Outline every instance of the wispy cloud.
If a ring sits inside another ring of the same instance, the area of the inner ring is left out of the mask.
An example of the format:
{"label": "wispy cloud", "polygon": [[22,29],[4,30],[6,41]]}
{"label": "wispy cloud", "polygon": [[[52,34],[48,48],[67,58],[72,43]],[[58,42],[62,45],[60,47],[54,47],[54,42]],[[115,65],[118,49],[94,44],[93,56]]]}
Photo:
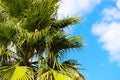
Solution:
{"label": "wispy cloud", "polygon": [[99,41],[103,43],[103,48],[108,51],[109,51],[110,59],[112,62],[115,61],[117,61],[119,64],[120,66],[120,0],[115,0],[115,4],[117,4],[113,7],[109,8],[105,8],[102,13],[103,15],[103,17],[101,21],[95,23],[92,28],[92,32],[96,35],[99,36]]}
{"label": "wispy cloud", "polygon": [[73,16],[80,15],[80,16],[84,14],[88,13],[97,5],[102,1],[100,0],[83,0],[85,1],[81,0],[61,0],[61,5],[59,11],[58,9],[59,17]]}

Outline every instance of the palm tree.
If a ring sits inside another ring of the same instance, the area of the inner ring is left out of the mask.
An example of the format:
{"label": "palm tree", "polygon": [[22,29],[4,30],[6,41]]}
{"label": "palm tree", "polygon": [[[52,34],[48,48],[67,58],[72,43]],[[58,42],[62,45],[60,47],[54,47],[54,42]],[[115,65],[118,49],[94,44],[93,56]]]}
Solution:
{"label": "palm tree", "polygon": [[79,64],[74,60],[70,60],[62,62],[58,60],[63,55],[69,50],[72,49],[78,48],[82,48],[83,46],[81,38],[77,36],[75,37],[68,38],[64,32],[64,28],[74,24],[79,23],[80,20],[77,18],[67,18],[59,20],[57,18],[57,10],[59,7],[59,1],[61,0],[0,0],[0,78],[3,80],[58,80],[62,78],[62,80],[84,80],[84,77],[78,72],[78,68],[75,66]]}

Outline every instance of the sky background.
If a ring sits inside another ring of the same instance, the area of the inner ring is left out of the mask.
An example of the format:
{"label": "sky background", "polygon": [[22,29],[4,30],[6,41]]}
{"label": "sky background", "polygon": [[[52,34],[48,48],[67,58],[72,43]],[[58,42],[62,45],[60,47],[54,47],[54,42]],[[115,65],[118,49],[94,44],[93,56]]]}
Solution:
{"label": "sky background", "polygon": [[[66,60],[67,59],[74,59],[78,60],[79,63],[82,64],[81,68],[85,68],[85,70],[80,70],[84,75],[86,79],[87,80],[120,80],[120,0],[62,0],[61,5],[59,11],[58,9],[59,18],[62,18],[68,16],[68,15],[74,17],[81,17],[82,21],[80,24],[77,24],[72,27],[74,28],[70,28],[70,32],[68,31],[65,32],[71,33],[73,36],[77,35],[81,36],[84,40],[85,46],[81,51],[76,51],[76,54],[75,52],[74,57],[72,54],[66,57],[65,55]],[[73,53],[72,51],[71,53]]]}

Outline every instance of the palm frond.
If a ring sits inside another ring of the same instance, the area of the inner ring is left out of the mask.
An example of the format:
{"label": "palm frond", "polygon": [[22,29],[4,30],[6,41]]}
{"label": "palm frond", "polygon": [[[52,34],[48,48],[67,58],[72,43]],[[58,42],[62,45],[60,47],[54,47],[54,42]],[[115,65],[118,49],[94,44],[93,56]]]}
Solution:
{"label": "palm frond", "polygon": [[0,62],[2,66],[7,65],[11,65],[12,60],[12,56],[11,51],[2,46],[1,48],[0,46]]}
{"label": "palm frond", "polygon": [[68,42],[71,43],[68,45],[72,47],[70,48],[83,48],[84,46],[82,38],[79,36],[73,36],[75,37],[68,38]]}
{"label": "palm frond", "polygon": [[16,41],[17,45],[16,43],[17,46],[26,45],[32,46],[39,41],[43,41],[43,39],[42,38],[46,36],[48,33],[49,27],[46,28],[40,31],[39,32],[36,28],[34,32],[29,32],[25,29],[24,31],[24,29],[19,27],[18,31],[19,29],[19,32],[18,32],[16,37],[17,39],[17,43]]}
{"label": "palm frond", "polygon": [[45,28],[46,27],[50,25],[50,23],[51,19],[58,8],[58,5],[57,4],[59,0],[35,0],[31,5],[30,9],[27,10],[25,14],[26,14],[25,17],[26,15],[26,20],[25,20],[23,28],[27,29],[29,31],[35,31],[33,30],[38,29],[40,32],[40,30]]}
{"label": "palm frond", "polygon": [[68,68],[67,70],[69,75],[70,76],[72,80],[85,80],[84,76],[81,74],[79,74],[81,73],[76,70],[72,68]]}
{"label": "palm frond", "polygon": [[71,80],[73,79],[69,79],[71,78],[69,77],[65,74],[60,71],[55,70],[48,67],[49,66],[45,66],[41,68],[39,68],[38,73],[37,80]]}
{"label": "palm frond", "polygon": [[62,29],[69,26],[69,25],[73,25],[80,22],[81,20],[78,18],[65,18],[65,19],[53,21],[52,24],[52,28],[56,30]]}
{"label": "palm frond", "polygon": [[16,33],[16,27],[15,29],[14,24],[10,23],[6,24],[7,23],[3,23],[1,24],[0,25],[0,43],[1,43],[6,45],[12,41],[14,41],[14,40]]}
{"label": "palm frond", "polygon": [[[5,18],[4,11],[0,11],[0,24],[5,21]],[[1,9],[1,8],[0,7],[0,9]]]}
{"label": "palm frond", "polygon": [[9,11],[10,15],[10,16],[14,17],[18,17],[23,16],[23,12],[25,12],[26,8],[27,10],[30,5],[32,1],[33,0],[1,0],[2,3],[6,6],[7,6],[7,10]]}
{"label": "palm frond", "polygon": [[66,71],[64,72],[67,72],[68,76],[72,78],[72,80],[85,80],[84,76],[81,74],[80,73],[78,70],[78,67],[81,65],[75,60],[67,60],[69,61],[65,61],[61,63],[62,68]]}
{"label": "palm frond", "polygon": [[62,53],[66,50],[74,49],[79,48],[79,49],[83,47],[83,43],[81,37],[77,36],[69,38],[67,38],[64,36],[57,36],[53,38],[53,42],[51,43],[50,52],[53,52],[58,55]]}
{"label": "palm frond", "polygon": [[67,61],[62,62],[62,65],[65,67],[73,68],[74,69],[78,69],[78,68],[80,65],[76,60],[72,59]]}
{"label": "palm frond", "polygon": [[0,69],[0,78],[2,78],[2,80],[33,80],[33,74],[31,69],[29,68],[28,67],[15,65],[16,66],[1,66]]}
{"label": "palm frond", "polygon": [[[37,80],[62,80],[60,79],[65,80],[85,80],[85,79],[82,74],[80,74],[77,70],[77,69],[70,68],[69,66],[65,67],[61,65],[60,64],[61,69],[59,70],[55,70],[46,65],[47,66],[40,67],[38,71],[38,73]],[[65,69],[62,69],[63,68]]]}

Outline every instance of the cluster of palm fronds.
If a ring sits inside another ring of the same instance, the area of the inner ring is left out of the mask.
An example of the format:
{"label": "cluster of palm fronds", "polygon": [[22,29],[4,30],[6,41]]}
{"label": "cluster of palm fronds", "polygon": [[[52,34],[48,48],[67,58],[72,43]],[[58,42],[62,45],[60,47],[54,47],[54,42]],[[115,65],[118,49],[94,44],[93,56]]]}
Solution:
{"label": "cluster of palm fronds", "polygon": [[79,48],[79,49],[83,47],[82,40],[79,36],[69,37],[64,33],[64,28],[69,26],[80,22],[80,19],[76,18],[67,18],[59,20],[57,18],[57,11],[59,7],[59,4],[60,0],[0,0],[0,78],[3,80],[84,80],[84,77],[79,73],[77,65],[78,66],[79,64],[74,60],[70,60],[62,62],[57,59],[61,58],[68,50]]}

